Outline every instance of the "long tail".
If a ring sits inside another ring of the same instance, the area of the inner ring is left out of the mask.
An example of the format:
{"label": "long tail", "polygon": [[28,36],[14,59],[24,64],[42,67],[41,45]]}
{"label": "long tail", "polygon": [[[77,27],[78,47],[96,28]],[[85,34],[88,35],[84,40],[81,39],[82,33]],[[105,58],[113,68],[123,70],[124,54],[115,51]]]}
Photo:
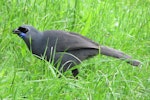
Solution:
{"label": "long tail", "polygon": [[104,46],[100,46],[101,51],[100,49],[101,54],[108,56],[109,56],[123,60],[124,60],[128,63],[134,66],[138,66],[142,63],[141,62],[137,60],[133,60],[132,57],[118,50],[115,50],[115,49]]}

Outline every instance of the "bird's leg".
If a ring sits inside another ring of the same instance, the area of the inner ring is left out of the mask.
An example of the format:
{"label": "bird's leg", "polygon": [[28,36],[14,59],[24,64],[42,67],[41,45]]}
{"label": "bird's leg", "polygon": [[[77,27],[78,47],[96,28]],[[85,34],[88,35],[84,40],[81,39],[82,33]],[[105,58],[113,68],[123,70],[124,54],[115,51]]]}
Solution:
{"label": "bird's leg", "polygon": [[79,78],[75,76],[77,76],[79,72],[78,69],[73,69],[72,72],[73,76],[77,78]]}

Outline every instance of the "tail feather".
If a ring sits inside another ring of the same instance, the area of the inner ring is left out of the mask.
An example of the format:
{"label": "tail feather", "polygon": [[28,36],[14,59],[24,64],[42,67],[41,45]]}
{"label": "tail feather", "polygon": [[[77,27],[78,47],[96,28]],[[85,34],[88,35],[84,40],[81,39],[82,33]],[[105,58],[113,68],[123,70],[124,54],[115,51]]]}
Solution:
{"label": "tail feather", "polygon": [[137,60],[133,60],[132,57],[118,50],[115,50],[115,49],[104,46],[100,46],[100,50],[101,48],[100,53],[104,55],[109,56],[123,60],[124,60],[128,63],[134,66],[138,66],[142,63],[141,62]]}

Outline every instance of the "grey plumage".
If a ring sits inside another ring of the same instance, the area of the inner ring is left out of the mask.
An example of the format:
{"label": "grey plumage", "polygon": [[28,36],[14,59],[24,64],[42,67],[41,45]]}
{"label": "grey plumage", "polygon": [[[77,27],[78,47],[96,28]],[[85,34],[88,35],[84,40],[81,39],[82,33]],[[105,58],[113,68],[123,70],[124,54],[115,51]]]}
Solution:
{"label": "grey plumage", "polygon": [[[34,54],[41,57],[42,55],[48,61],[54,61],[54,66],[56,67],[59,62],[60,64],[58,69],[62,72],[65,72],[66,70],[71,68],[77,64],[81,63],[81,61],[92,57],[99,54],[99,52],[104,55],[114,57],[120,59],[128,61],[126,62],[134,66],[139,66],[140,64],[140,62],[136,60],[132,60],[132,57],[131,57],[124,53],[115,49],[104,46],[99,45],[99,44],[94,42],[87,38],[75,33],[62,31],[54,30],[47,31],[41,32],[37,30],[33,27],[28,25],[23,25],[13,31],[14,33],[19,35],[25,42],[27,46],[32,52]],[[75,77],[78,73],[78,70],[76,69],[75,68],[72,72]]]}

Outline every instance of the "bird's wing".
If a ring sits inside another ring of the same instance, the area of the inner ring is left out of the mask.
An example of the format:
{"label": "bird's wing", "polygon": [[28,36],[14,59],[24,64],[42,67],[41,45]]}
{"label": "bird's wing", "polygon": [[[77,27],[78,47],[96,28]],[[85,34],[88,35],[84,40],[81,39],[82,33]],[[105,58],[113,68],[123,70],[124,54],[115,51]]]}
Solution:
{"label": "bird's wing", "polygon": [[90,49],[91,48],[95,49],[99,49],[99,44],[96,43],[87,38],[75,33],[68,32],[62,31],[50,30],[52,31],[45,31],[44,33],[44,37],[48,39],[49,42],[49,46],[55,46],[56,44],[56,51],[61,51],[70,50],[74,50],[84,48]]}

